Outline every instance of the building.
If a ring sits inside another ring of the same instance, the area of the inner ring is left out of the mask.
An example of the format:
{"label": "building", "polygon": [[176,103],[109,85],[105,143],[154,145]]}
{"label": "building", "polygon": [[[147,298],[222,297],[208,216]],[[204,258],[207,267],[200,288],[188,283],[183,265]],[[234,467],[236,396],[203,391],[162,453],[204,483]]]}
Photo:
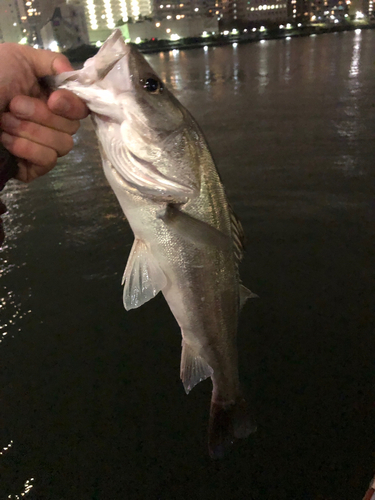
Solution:
{"label": "building", "polygon": [[51,16],[55,5],[59,0],[0,0],[0,42],[17,42],[29,43],[36,46],[40,46],[40,29],[44,21]]}
{"label": "building", "polygon": [[221,13],[221,18],[224,24],[231,25],[240,24],[244,25],[251,24],[261,24],[278,23],[278,24],[287,22],[288,16],[288,9],[287,4],[289,0],[222,0],[220,5]]}
{"label": "building", "polygon": [[220,18],[221,14],[221,6],[222,0],[154,0],[153,7],[154,18],[157,20],[176,18],[178,15],[177,19],[188,17],[195,17],[199,16],[212,17],[216,17]]}
{"label": "building", "polygon": [[103,41],[107,38],[115,27],[125,22],[131,21],[134,22],[141,19],[148,18],[152,19],[153,11],[153,7],[152,0],[80,0],[80,4],[84,7],[88,28],[89,38],[91,42]]}
{"label": "building", "polygon": [[282,24],[287,22],[288,18],[288,0],[247,0],[242,2],[242,4],[239,10],[240,14],[239,18],[255,24]]}
{"label": "building", "polygon": [[26,14],[22,0],[0,0],[0,10],[1,14],[0,19],[0,43],[5,42],[11,42],[18,43],[25,35],[23,23],[23,18],[26,19]]}
{"label": "building", "polygon": [[373,20],[375,13],[374,0],[352,0],[348,2],[349,6],[349,13],[352,18],[359,19],[363,19],[363,17],[367,17]]}
{"label": "building", "polygon": [[165,39],[167,40],[176,41],[181,38],[198,37],[204,36],[213,33],[219,33],[218,19],[205,16],[187,17],[175,19],[150,20],[134,23],[127,23],[120,27],[125,40],[137,43],[146,40],[156,39],[161,40]]}
{"label": "building", "polygon": [[245,17],[246,9],[246,2],[239,0],[221,0],[220,11],[221,9],[221,17],[225,23],[230,23],[239,19],[241,20]]}
{"label": "building", "polygon": [[[356,2],[357,0],[290,0],[288,13],[290,21],[301,22],[314,22],[318,23],[323,22],[329,22],[333,23],[341,21],[348,17],[349,5]],[[357,1],[362,2],[362,0]]]}
{"label": "building", "polygon": [[[288,19],[295,22],[302,23],[309,22],[312,15],[311,2],[310,0],[289,0],[288,7]],[[319,1],[321,3],[325,3],[323,2],[327,0],[315,0],[317,5]],[[318,13],[314,11],[314,15]]]}
{"label": "building", "polygon": [[52,50],[64,50],[77,47],[83,44],[89,44],[89,39],[87,26],[84,9],[79,3],[69,0],[55,9],[50,20],[41,28],[40,32],[44,48],[49,48]]}

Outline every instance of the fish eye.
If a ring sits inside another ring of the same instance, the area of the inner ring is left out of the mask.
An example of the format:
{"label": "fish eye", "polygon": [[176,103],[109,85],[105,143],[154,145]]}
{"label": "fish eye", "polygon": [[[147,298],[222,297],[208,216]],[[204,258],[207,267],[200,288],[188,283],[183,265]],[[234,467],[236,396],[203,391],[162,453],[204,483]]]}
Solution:
{"label": "fish eye", "polygon": [[150,77],[145,80],[141,79],[141,83],[146,91],[151,93],[154,94],[158,94],[162,92],[164,88],[162,82],[158,80],[155,78]]}

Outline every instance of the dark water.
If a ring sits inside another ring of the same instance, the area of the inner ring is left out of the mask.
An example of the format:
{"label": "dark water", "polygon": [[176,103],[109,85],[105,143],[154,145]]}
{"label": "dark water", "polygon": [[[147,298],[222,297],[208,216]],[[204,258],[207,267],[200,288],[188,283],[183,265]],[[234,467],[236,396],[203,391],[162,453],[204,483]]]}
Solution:
{"label": "dark water", "polygon": [[6,189],[8,240],[1,253],[0,310],[0,451],[0,498],[22,498],[54,500],[181,499],[278,499],[361,500],[373,472],[375,459],[374,346],[375,84],[375,31],[352,33],[151,55],[150,61],[204,128],[233,205],[242,220],[249,246],[242,268],[242,281],[261,297],[247,304],[241,315],[239,342],[242,379],[258,421],[258,431],[221,462],[211,462],[206,452],[206,438],[211,382],[203,382],[187,398],[179,380],[180,335],[176,324],[161,296],[134,311],[123,311],[120,282],[133,237],[102,174],[98,152],[90,122],[85,122],[77,136],[75,150],[48,176],[27,187],[13,182]]}

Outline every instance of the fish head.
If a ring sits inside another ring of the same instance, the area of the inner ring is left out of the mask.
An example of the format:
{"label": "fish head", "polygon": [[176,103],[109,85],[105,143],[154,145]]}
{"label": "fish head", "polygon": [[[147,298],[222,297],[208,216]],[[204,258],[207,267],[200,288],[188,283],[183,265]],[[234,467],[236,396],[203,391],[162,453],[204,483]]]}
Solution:
{"label": "fish head", "polygon": [[[173,200],[186,199],[197,196],[200,184],[198,149],[200,144],[200,134],[191,116],[167,88],[159,76],[133,44],[126,44],[120,30],[115,30],[102,46],[95,56],[87,60],[82,69],[77,71],[59,75],[60,87],[73,91],[86,102],[92,112],[97,134],[104,153],[118,173],[130,183],[144,193],[160,193],[168,198],[168,192]],[[167,186],[171,186],[170,193]]]}
{"label": "fish head", "polygon": [[[162,136],[181,126],[184,120],[183,112],[179,103],[134,44],[125,43],[118,29],[103,45],[99,52],[93,59],[100,58],[89,64],[99,68],[104,77],[97,80],[96,84],[116,96],[117,107],[121,109],[123,120],[133,127],[140,128],[148,135],[150,141],[152,135],[158,142]],[[117,54],[123,55],[112,64]]]}
{"label": "fish head", "polygon": [[[119,163],[119,155],[124,159],[121,170],[127,179],[126,170],[141,171],[141,164],[148,172],[152,170],[160,174],[173,183],[178,181],[182,187],[181,199],[195,197],[199,192],[200,181],[199,158],[200,135],[193,119],[169,90],[156,72],[134,44],[125,44],[122,38],[117,41],[123,45],[123,55],[101,81],[100,86],[115,97],[116,111],[121,117],[116,134],[110,130],[107,123],[101,124],[97,121],[98,126],[102,131],[98,134],[102,139],[103,148],[111,159],[113,165]],[[121,148],[117,145],[116,161],[113,152],[109,151],[110,144],[113,148],[121,141]],[[110,140],[106,140],[103,136],[113,133]],[[128,167],[125,165],[128,160],[132,164]],[[176,196],[175,188],[172,195]],[[156,183],[159,189],[160,184]],[[121,149],[122,153],[117,153]]]}

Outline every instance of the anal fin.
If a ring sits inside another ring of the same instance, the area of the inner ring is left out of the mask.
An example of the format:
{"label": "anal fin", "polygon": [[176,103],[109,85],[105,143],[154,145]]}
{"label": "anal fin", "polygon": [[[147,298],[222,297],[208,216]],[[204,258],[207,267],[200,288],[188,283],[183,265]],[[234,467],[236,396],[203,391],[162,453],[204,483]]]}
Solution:
{"label": "anal fin", "polygon": [[167,280],[161,268],[143,241],[139,239],[135,239],[124,273],[122,283],[124,286],[123,298],[124,304],[126,310],[137,308],[152,298],[167,285]]}
{"label": "anal fin", "polygon": [[213,374],[213,370],[209,364],[200,356],[196,354],[192,348],[183,340],[182,344],[181,365],[180,374],[187,395],[193,387]]}

